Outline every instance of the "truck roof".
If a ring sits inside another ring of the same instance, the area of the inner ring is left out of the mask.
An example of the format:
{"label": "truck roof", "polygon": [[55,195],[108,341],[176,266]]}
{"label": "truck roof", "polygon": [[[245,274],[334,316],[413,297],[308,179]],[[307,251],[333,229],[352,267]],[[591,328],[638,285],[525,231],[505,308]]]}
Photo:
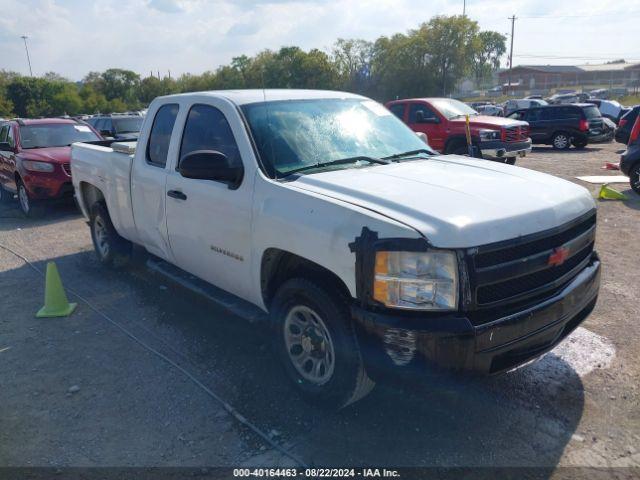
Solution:
{"label": "truck roof", "polygon": [[323,90],[285,89],[240,89],[236,90],[218,90],[198,92],[193,92],[166,96],[161,98],[167,99],[176,97],[198,95],[206,95],[214,97],[223,97],[231,101],[237,105],[241,105],[266,101],[291,100],[317,99],[332,98],[343,99],[347,98],[366,99],[366,97],[346,92]]}

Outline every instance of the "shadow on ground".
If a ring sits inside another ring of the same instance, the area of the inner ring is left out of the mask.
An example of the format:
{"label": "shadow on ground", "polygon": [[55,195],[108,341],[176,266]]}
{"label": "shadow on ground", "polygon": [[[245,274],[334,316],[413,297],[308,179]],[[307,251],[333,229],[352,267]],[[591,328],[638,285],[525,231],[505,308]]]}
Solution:
{"label": "shadow on ground", "polygon": [[[89,252],[54,258],[67,285],[144,341],[182,365],[254,423],[285,445],[311,465],[328,466],[534,466],[554,470],[583,413],[584,393],[581,379],[569,364],[552,353],[540,362],[500,377],[450,382],[445,385],[431,385],[419,379],[399,385],[380,385],[364,400],[339,412],[329,412],[305,403],[287,382],[270,348],[270,335],[265,327],[245,322],[204,299],[149,272],[142,266],[122,271],[107,270],[98,263]],[[0,272],[0,285],[10,285],[16,270]],[[263,443],[256,438],[253,446],[258,456]],[[132,342],[130,347],[146,354],[139,345]],[[103,328],[114,328],[106,320]],[[80,301],[79,310],[89,307]],[[122,374],[135,369],[131,364]],[[43,271],[44,261],[36,264]],[[53,365],[50,374],[57,375]],[[189,416],[189,410],[178,413]]]}

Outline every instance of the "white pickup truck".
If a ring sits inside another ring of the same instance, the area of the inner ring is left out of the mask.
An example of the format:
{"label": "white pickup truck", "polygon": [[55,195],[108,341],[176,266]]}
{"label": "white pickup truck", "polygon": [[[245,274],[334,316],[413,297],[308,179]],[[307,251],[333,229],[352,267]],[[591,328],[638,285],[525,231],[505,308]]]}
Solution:
{"label": "white pickup truck", "polygon": [[161,97],[152,101],[137,143],[73,144],[71,167],[77,202],[89,222],[97,256],[107,265],[128,257],[134,244],[261,311],[274,329],[274,344],[293,383],[306,395],[340,407],[363,397],[385,374],[412,371],[424,376],[453,370],[491,374],[511,370],[553,348],[589,315],[597,300],[601,266],[594,248],[596,217],[594,201],[584,188],[555,177],[522,168],[460,156],[435,154],[420,138],[380,104],[362,96],[339,92],[292,90],[249,90],[193,93]]}

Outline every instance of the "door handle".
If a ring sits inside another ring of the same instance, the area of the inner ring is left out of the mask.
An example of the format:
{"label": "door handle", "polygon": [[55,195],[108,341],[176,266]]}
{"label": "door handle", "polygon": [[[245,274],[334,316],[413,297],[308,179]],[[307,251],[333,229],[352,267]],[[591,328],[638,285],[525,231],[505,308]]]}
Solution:
{"label": "door handle", "polygon": [[169,190],[167,193],[168,196],[179,200],[185,200],[187,199],[187,195],[180,191],[176,190]]}

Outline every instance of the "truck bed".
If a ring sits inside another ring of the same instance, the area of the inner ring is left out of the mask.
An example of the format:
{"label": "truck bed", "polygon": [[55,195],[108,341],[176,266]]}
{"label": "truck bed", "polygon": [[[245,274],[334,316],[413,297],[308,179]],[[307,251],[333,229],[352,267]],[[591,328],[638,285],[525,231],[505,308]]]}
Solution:
{"label": "truck bed", "polygon": [[81,143],[74,143],[71,147],[71,163],[72,179],[79,204],[84,216],[88,219],[90,215],[87,206],[94,202],[87,202],[85,196],[96,194],[94,188],[98,190],[107,204],[114,227],[124,237],[131,240],[135,240],[136,232],[131,201],[131,187],[130,183],[132,162],[137,142],[133,141],[127,142],[109,140],[104,141]]}

